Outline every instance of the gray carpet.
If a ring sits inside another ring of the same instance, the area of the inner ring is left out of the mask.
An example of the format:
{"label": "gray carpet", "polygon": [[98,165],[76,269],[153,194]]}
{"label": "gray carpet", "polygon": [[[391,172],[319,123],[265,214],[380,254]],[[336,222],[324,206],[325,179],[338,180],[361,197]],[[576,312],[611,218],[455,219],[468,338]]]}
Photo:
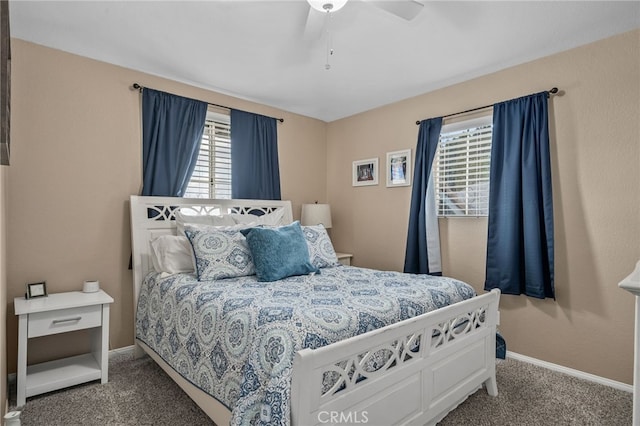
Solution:
{"label": "gray carpet", "polygon": [[[132,355],[115,355],[110,359],[109,382],[104,385],[94,382],[55,392],[29,398],[22,411],[21,426],[139,425],[172,426],[187,425],[192,426],[213,424],[201,411],[149,357],[134,360]],[[494,398],[487,395],[483,389],[476,392],[441,422],[440,426],[482,425],[630,425],[632,421],[632,394],[605,386],[596,384],[514,360],[508,360],[497,365],[498,396]],[[11,403],[15,404],[15,389],[10,388]],[[375,424],[375,419],[369,419],[369,425]]]}

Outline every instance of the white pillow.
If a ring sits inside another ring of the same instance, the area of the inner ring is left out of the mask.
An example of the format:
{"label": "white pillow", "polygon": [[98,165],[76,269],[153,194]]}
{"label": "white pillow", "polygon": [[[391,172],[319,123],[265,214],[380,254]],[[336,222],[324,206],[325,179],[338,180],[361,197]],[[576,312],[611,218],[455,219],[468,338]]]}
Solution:
{"label": "white pillow", "polygon": [[175,212],[175,217],[177,229],[177,235],[184,236],[184,225],[187,224],[199,225],[216,226],[232,226],[237,224],[230,215],[190,215],[182,213],[180,209]]}
{"label": "white pillow", "polygon": [[285,225],[282,221],[284,216],[284,212],[285,212],[283,208],[279,208],[271,213],[262,215],[261,216],[250,214],[232,214],[228,215],[238,224],[248,224],[250,223],[260,225],[276,226]]}
{"label": "white pillow", "polygon": [[192,247],[188,239],[184,236],[163,235],[151,241],[151,258],[154,269],[158,272],[163,272],[171,274],[186,272],[187,273],[195,273],[195,264]]}

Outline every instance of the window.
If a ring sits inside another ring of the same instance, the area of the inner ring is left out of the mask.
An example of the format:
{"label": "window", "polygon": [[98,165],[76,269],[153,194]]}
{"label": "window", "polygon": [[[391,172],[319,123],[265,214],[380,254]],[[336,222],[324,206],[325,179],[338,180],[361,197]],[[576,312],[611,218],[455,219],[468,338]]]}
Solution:
{"label": "window", "polygon": [[208,198],[231,199],[231,156],[230,117],[227,111],[226,114],[208,111],[196,166],[184,195],[188,198]]}
{"label": "window", "polygon": [[488,210],[490,157],[492,132],[492,115],[450,124],[443,125],[434,162],[436,200],[438,216],[488,216]]}

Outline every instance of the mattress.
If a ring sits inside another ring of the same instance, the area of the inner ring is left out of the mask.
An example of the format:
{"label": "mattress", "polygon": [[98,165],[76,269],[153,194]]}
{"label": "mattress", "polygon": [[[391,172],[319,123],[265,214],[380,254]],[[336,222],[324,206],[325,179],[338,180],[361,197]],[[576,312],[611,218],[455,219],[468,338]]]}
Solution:
{"label": "mattress", "polygon": [[179,274],[168,276],[152,273],[145,278],[139,295],[136,319],[136,337],[146,344],[183,377],[228,407],[232,414],[232,424],[289,424],[291,371],[295,352],[304,348],[317,348],[473,297],[476,291],[470,286],[456,279],[343,266],[322,269],[320,274],[291,277],[275,282],[257,282],[255,275],[200,283],[193,274]]}

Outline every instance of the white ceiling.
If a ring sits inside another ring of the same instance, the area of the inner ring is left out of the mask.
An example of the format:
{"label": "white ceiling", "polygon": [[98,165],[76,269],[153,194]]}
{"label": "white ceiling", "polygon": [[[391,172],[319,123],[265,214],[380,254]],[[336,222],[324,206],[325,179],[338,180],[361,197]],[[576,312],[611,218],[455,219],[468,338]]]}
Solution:
{"label": "white ceiling", "polygon": [[311,32],[307,23],[323,22],[323,13],[314,11],[310,16],[307,1],[55,1],[10,0],[10,24],[13,37],[257,102],[323,120],[328,122],[502,69],[640,27],[640,1],[619,2],[607,1],[499,2],[423,1],[424,7],[415,19],[408,21],[361,1],[350,0],[344,8],[334,13],[330,24],[334,53],[330,60],[331,70],[326,70],[326,32]]}

